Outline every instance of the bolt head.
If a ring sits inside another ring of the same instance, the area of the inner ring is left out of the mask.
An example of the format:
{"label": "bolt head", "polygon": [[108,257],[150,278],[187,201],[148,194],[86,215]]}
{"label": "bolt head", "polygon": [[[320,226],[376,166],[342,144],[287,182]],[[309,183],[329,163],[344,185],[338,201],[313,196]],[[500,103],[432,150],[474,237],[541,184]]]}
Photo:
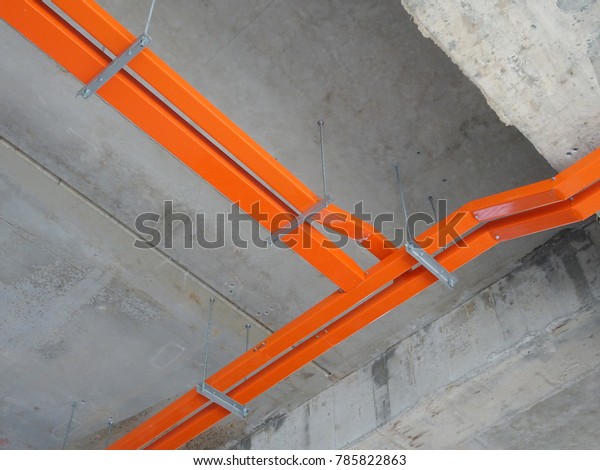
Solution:
{"label": "bolt head", "polygon": [[497,234],[495,237],[496,240],[499,240],[500,238],[499,234],[498,236]]}

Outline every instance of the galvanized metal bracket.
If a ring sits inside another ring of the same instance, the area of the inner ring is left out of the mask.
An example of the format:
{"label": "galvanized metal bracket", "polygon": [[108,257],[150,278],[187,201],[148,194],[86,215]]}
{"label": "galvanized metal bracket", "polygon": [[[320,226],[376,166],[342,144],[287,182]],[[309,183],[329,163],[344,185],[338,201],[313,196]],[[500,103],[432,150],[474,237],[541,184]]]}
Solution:
{"label": "galvanized metal bracket", "polygon": [[326,196],[291,221],[287,222],[285,226],[272,234],[270,242],[274,244],[279,241],[281,236],[289,233],[301,224],[318,214],[332,202],[332,198],[328,195],[324,195]]}
{"label": "galvanized metal bracket", "polygon": [[453,288],[459,279],[446,269],[430,255],[413,241],[409,241],[406,245],[406,251],[423,266],[440,280],[446,284],[449,288]]}
{"label": "galvanized metal bracket", "polygon": [[[211,298],[210,300],[208,324],[206,334],[206,343],[204,359],[204,364],[202,376],[202,381],[196,386],[196,391],[207,398],[211,401],[221,406],[236,415],[242,418],[246,417],[250,410],[244,406],[238,403],[224,393],[206,383],[207,369],[210,337],[213,314],[213,307],[215,302],[215,298]],[[246,325],[247,331],[248,333],[249,331],[248,325]],[[248,341],[248,334],[247,336],[247,343]]]}
{"label": "galvanized metal bracket", "polygon": [[124,51],[117,57],[104,69],[77,93],[85,99],[87,99],[93,95],[116,74],[121,70],[151,42],[151,37],[145,33],[144,33],[139,37]]}
{"label": "galvanized metal bracket", "polygon": [[207,398],[211,401],[226,409],[241,418],[245,418],[251,410],[237,402],[228,396],[203,381],[199,383],[196,389],[198,393],[199,393]]}

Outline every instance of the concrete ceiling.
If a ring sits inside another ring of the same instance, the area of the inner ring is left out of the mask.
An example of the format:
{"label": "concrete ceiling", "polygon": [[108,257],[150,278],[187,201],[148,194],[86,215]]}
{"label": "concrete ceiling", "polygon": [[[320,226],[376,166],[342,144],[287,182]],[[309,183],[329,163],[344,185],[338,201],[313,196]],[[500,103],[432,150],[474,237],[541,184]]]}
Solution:
{"label": "concrete ceiling", "polygon": [[[0,445],[11,448],[56,448],[62,445],[73,402],[78,403],[69,442],[89,442],[87,436],[105,432],[107,419],[125,420],[189,388],[199,380],[209,297],[218,297],[210,371],[214,371],[244,351],[244,324],[251,323],[251,340],[254,344],[335,290],[335,286],[289,250],[234,247],[229,240],[223,249],[184,249],[180,239],[173,249],[142,250],[133,248],[135,217],[144,212],[163,213],[163,201],[172,200],[179,211],[206,214],[207,221],[230,211],[230,202],[100,100],[74,98],[81,84],[5,24],[1,24],[0,39],[2,85],[0,135],[11,144],[1,146],[0,199],[2,266],[0,281],[1,340],[0,387]],[[481,92],[432,41],[423,37],[398,0],[351,1],[229,0],[197,2],[174,0],[157,4],[152,26],[153,50],[308,185],[319,192],[321,178],[316,120],[324,118],[327,131],[328,184],[337,204],[350,211],[360,200],[372,213],[400,212],[393,165],[399,162],[405,181],[409,210],[430,212],[428,196],[448,199],[451,210],[475,198],[547,178],[555,171],[515,127],[507,127],[489,106]],[[508,243],[458,272],[461,284],[452,292],[438,285],[405,304],[252,403],[253,413],[247,421],[231,421],[212,442],[217,446],[239,438],[279,412],[293,408],[369,362],[387,348],[427,326],[507,273],[514,262],[546,239],[548,234]],[[133,32],[141,31],[149,2],[105,0],[99,3]],[[355,246],[349,249],[365,268],[375,261]],[[392,237],[391,223],[382,230]],[[104,445],[99,437],[92,445]]]}

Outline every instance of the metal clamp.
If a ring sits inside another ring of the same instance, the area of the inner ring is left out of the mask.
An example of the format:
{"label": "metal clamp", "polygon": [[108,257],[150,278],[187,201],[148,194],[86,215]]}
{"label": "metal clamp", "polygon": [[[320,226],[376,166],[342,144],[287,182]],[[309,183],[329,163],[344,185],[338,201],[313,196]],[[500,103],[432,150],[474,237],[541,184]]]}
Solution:
{"label": "metal clamp", "polygon": [[320,200],[308,209],[291,221],[287,222],[285,226],[272,234],[271,241],[274,244],[279,241],[280,237],[289,233],[305,221],[309,220],[318,214],[331,203],[332,199],[328,194],[322,199]]}
{"label": "metal clamp", "polygon": [[151,37],[144,33],[135,40],[126,50],[117,57],[104,69],[77,93],[85,99],[90,97],[94,94],[115,75],[121,70],[136,56],[151,42]]}
{"label": "metal clamp", "polygon": [[156,0],[152,0],[150,8],[143,33],[124,51],[117,57],[112,60],[110,64],[96,76],[78,92],[85,100],[97,92],[98,89],[106,83],[121,70],[151,42],[152,40],[148,33],[152,16],[154,11]]}
{"label": "metal clamp", "polygon": [[[398,186],[400,190],[400,195],[404,216],[407,241],[405,247],[407,252],[424,267],[450,288],[453,288],[458,281],[457,277],[447,270],[437,261],[415,242],[414,237],[411,231],[410,227],[408,214],[401,185],[399,165],[394,164]],[[433,202],[433,198],[429,195],[429,199],[433,209],[435,218],[438,219]]]}
{"label": "metal clamp", "polygon": [[221,406],[241,418],[245,418],[251,410],[223,393],[203,381],[204,382],[199,383],[196,389],[198,393],[204,396],[213,402]]}
{"label": "metal clamp", "polygon": [[446,269],[430,255],[413,241],[409,241],[406,245],[406,251],[423,266],[440,280],[446,284],[449,288],[453,288],[459,279]]}

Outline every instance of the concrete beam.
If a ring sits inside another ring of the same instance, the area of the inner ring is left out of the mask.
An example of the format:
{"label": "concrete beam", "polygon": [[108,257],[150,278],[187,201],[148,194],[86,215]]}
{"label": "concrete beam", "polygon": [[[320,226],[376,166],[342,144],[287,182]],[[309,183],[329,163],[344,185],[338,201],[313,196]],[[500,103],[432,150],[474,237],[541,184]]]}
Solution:
{"label": "concrete beam", "polygon": [[481,0],[454,1],[426,0],[402,0],[402,4],[411,15],[422,33],[433,40],[483,92],[489,104],[505,124],[516,126],[537,148],[557,170],[563,169],[577,159],[600,145],[600,116],[597,111],[600,107],[600,34],[596,22],[600,14],[600,4],[595,0],[558,0],[554,2],[542,2],[535,0],[507,0],[492,2]]}

